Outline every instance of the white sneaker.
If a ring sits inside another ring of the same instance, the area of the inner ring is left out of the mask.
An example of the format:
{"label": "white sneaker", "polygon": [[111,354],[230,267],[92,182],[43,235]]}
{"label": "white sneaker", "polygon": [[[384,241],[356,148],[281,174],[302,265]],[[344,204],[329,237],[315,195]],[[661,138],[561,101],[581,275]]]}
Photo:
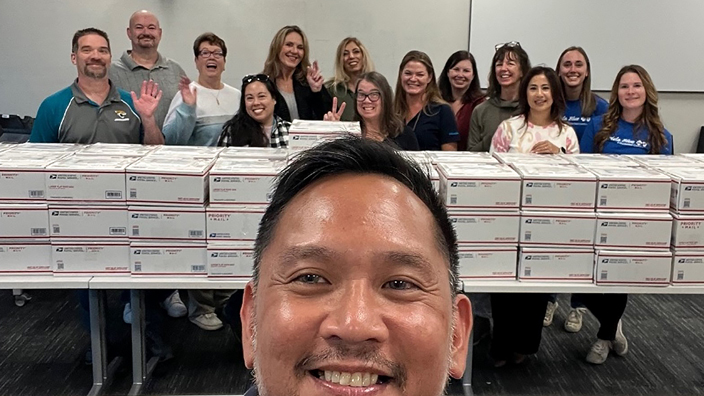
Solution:
{"label": "white sneaker", "polygon": [[593,364],[603,364],[606,360],[608,356],[609,352],[611,348],[611,342],[606,340],[598,339],[592,346],[586,358],[586,361]]}
{"label": "white sneaker", "polygon": [[546,327],[550,326],[553,322],[555,312],[557,309],[559,305],[557,302],[548,302],[548,303],[544,318],[543,326]]}
{"label": "white sneaker", "polygon": [[177,318],[184,317],[187,313],[187,309],[184,303],[183,303],[177,290],[168,297],[161,303],[160,302],[161,307],[165,309],[170,317]]}
{"label": "white sneaker", "polygon": [[576,333],[580,331],[582,327],[583,323],[583,316],[585,312],[586,314],[587,309],[582,307],[578,308],[572,308],[568,314],[567,318],[564,323],[564,328],[567,332]]}
{"label": "white sneaker", "polygon": [[132,316],[131,303],[126,303],[123,310],[123,319],[124,323],[128,324],[132,324]]}
{"label": "white sneaker", "polygon": [[628,353],[628,342],[622,330],[622,322],[623,321],[619,320],[615,337],[614,341],[612,343],[612,348],[617,355],[622,356]]}
{"label": "white sneaker", "polygon": [[189,317],[190,321],[202,329],[210,331],[217,330],[223,327],[223,323],[217,316],[215,313],[208,313],[199,316],[193,317]]}

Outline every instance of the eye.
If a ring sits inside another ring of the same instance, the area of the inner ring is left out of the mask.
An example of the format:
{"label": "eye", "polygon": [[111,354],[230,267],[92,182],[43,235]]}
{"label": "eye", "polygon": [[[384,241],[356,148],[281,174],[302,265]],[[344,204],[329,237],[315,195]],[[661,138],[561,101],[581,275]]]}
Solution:
{"label": "eye", "polygon": [[418,289],[417,285],[414,284],[410,282],[404,280],[400,280],[396,279],[398,280],[394,280],[387,282],[383,287],[388,288],[394,290],[409,290]]}
{"label": "eye", "polygon": [[321,276],[314,274],[303,274],[294,279],[294,282],[297,282],[306,284],[310,284],[327,283],[327,281]]}

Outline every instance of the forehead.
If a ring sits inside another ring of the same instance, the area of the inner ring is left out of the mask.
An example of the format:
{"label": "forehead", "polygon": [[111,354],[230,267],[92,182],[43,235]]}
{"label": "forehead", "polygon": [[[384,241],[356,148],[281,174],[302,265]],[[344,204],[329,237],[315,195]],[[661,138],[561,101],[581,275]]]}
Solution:
{"label": "forehead", "polygon": [[620,82],[621,83],[641,83],[642,81],[638,74],[633,72],[627,72],[621,77]]}
{"label": "forehead", "polygon": [[358,87],[358,90],[367,91],[375,90],[379,90],[379,89],[373,82],[365,80],[360,80]]}
{"label": "forehead", "polygon": [[421,72],[428,72],[428,70],[424,64],[418,61],[408,61],[404,67],[404,71],[408,70],[416,73]]}
{"label": "forehead", "polygon": [[246,86],[245,89],[245,94],[257,94],[263,92],[268,92],[267,88],[266,88],[265,84],[259,81],[254,81]]}
{"label": "forehead", "polygon": [[303,42],[302,36],[299,33],[295,32],[290,32],[285,36],[284,41],[285,43],[292,42],[298,44],[302,44]]}
{"label": "forehead", "polygon": [[157,18],[153,14],[145,13],[140,13],[133,16],[130,22],[130,26],[134,26],[138,25],[147,26],[153,25],[159,28],[159,22]]}
{"label": "forehead", "polygon": [[574,62],[579,61],[586,62],[586,60],[582,53],[577,50],[573,50],[565,53],[562,58],[562,61],[570,61]]}
{"label": "forehead", "polygon": [[468,68],[472,69],[472,65],[470,61],[471,60],[465,59],[457,62],[453,67],[454,68],[463,68],[461,69]]}
{"label": "forehead", "polygon": [[548,80],[547,77],[543,74],[539,74],[532,77],[529,83],[532,85],[534,84],[536,85],[541,84],[548,84]]}
{"label": "forehead", "polygon": [[351,51],[356,49],[360,49],[358,45],[353,41],[351,41],[346,44],[344,49],[347,51]]}
{"label": "forehead", "polygon": [[78,47],[80,48],[88,46],[96,48],[103,47],[108,47],[107,40],[103,37],[97,34],[91,34],[93,33],[82,36],[78,40]]}
{"label": "forehead", "polygon": [[222,49],[219,45],[211,43],[211,42],[208,41],[204,41],[200,43],[199,48],[200,50],[205,49],[213,50],[218,49]]}

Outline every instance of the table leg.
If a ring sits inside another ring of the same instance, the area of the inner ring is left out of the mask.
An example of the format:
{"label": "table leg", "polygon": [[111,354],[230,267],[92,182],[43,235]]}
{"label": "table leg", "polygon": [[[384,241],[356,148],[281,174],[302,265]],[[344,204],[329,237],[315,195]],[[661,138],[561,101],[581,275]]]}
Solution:
{"label": "table leg", "polygon": [[101,394],[110,383],[115,375],[113,375],[121,362],[121,358],[116,358],[108,365],[107,356],[106,315],[106,294],[104,290],[89,289],[89,305],[90,327],[92,357],[93,385],[88,396],[95,396]]}
{"label": "table leg", "polygon": [[132,350],[133,384],[129,392],[130,396],[140,394],[143,387],[149,380],[158,360],[158,357],[152,357],[147,363],[146,358],[146,349],[145,336],[146,328],[144,294],[144,290],[131,290],[130,295],[132,314],[132,324],[131,328]]}
{"label": "table leg", "polygon": [[473,357],[473,347],[474,329],[470,332],[468,350],[466,361],[466,365],[462,380],[464,393],[465,396],[473,396],[472,383]]}

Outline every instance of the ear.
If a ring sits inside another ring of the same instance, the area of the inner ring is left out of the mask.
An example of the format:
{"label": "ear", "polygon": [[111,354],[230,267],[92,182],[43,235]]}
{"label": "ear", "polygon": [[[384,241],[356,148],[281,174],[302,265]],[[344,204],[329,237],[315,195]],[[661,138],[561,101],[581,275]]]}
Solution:
{"label": "ear", "polygon": [[130,40],[130,41],[132,40],[132,36],[131,31],[129,27],[126,28],[126,33],[128,37]]}
{"label": "ear", "polygon": [[76,54],[77,53],[73,52],[71,54],[71,61],[73,65],[76,65],[77,60],[76,58]]}
{"label": "ear", "polygon": [[472,347],[469,343],[469,337],[472,331],[473,317],[471,304],[467,296],[459,293],[455,298],[453,320],[455,325],[453,331],[452,338],[451,359],[450,374],[453,378],[458,379],[462,377],[465,369],[468,348]]}
{"label": "ear", "polygon": [[253,345],[254,337],[254,311],[255,305],[253,287],[253,281],[249,281],[244,291],[242,305],[240,312],[240,318],[242,325],[242,344],[245,366],[249,369],[253,369],[254,353],[254,349]]}

